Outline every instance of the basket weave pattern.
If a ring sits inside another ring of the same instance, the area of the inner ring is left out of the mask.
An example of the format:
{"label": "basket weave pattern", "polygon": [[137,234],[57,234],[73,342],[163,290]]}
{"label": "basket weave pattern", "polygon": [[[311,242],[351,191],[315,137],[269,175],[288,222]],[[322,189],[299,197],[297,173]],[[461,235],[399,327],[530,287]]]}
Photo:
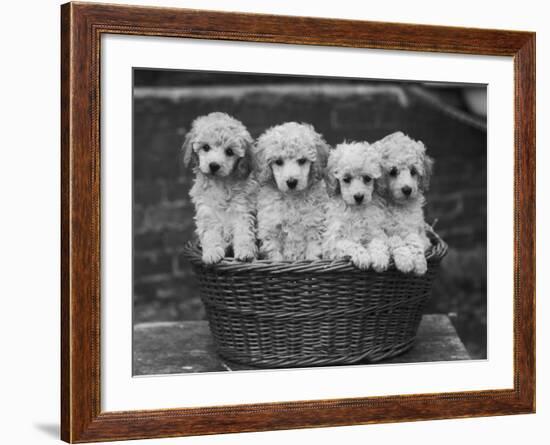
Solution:
{"label": "basket weave pattern", "polygon": [[438,238],[427,253],[428,272],[422,276],[399,273],[392,264],[387,272],[360,271],[348,261],[341,260],[333,261],[326,260],[291,262],[274,262],[263,260],[247,263],[226,259],[216,265],[206,267],[201,260],[201,250],[196,246],[189,244],[184,252],[192,264],[199,281],[199,288],[218,353],[228,361],[260,367],[290,367],[356,363],[360,361],[374,362],[400,354],[412,346],[440,262],[447,250],[446,244]]}

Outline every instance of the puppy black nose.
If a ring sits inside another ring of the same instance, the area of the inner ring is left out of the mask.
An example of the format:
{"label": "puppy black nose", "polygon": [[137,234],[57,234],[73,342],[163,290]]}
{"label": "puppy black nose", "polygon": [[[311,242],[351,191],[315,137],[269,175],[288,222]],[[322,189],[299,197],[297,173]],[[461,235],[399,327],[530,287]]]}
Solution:
{"label": "puppy black nose", "polygon": [[410,196],[410,195],[412,191],[411,187],[407,186],[403,186],[405,187],[402,187],[402,191],[405,196]]}
{"label": "puppy black nose", "polygon": [[364,195],[360,194],[355,194],[354,197],[355,202],[358,204],[362,203],[363,199],[364,199]]}
{"label": "puppy black nose", "polygon": [[209,164],[210,171],[213,173],[215,173],[220,169],[220,165],[217,163],[213,162]]}
{"label": "puppy black nose", "polygon": [[294,189],[297,186],[298,180],[294,179],[290,179],[286,181],[287,185],[290,189]]}

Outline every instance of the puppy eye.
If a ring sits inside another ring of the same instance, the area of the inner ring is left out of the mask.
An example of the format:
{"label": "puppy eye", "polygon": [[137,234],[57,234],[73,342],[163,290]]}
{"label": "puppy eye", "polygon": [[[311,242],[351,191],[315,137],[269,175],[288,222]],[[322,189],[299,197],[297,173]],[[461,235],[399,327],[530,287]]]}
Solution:
{"label": "puppy eye", "polygon": [[228,148],[225,150],[225,154],[228,156],[233,156],[234,154],[234,152],[232,148]]}
{"label": "puppy eye", "polygon": [[398,171],[396,167],[393,167],[390,171],[389,173],[391,175],[389,176],[396,177],[398,173]]}
{"label": "puppy eye", "polygon": [[277,159],[276,161],[275,159],[275,164],[279,166],[282,166],[284,163],[285,162],[281,159]]}
{"label": "puppy eye", "polygon": [[344,182],[348,184],[351,182],[351,177],[347,176],[343,178],[343,182]]}
{"label": "puppy eye", "polygon": [[299,160],[297,161],[299,165],[304,165],[307,161],[307,159],[305,158],[299,158],[301,159],[297,159]]}
{"label": "puppy eye", "polygon": [[368,183],[370,182],[372,178],[370,176],[366,175],[362,177],[364,178],[363,179],[364,183]]}
{"label": "puppy eye", "polygon": [[417,170],[415,167],[412,167],[410,171],[411,175],[412,176],[413,176],[417,175],[418,171]]}
{"label": "puppy eye", "polygon": [[202,149],[206,152],[208,152],[211,148],[209,144],[204,144],[202,147]]}

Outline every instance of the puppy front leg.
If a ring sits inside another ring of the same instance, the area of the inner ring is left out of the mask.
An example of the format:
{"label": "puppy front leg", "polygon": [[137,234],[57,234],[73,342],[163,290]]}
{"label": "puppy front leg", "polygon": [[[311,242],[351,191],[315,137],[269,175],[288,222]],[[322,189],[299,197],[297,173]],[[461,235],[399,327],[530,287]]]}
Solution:
{"label": "puppy front leg", "polygon": [[282,253],[282,244],[277,236],[272,237],[264,237],[261,241],[261,245],[260,252],[268,259],[274,261],[283,261],[284,257]]}
{"label": "puppy front leg", "polygon": [[275,261],[281,261],[284,259],[283,254],[283,248],[281,227],[279,223],[267,224],[268,218],[263,217],[263,215],[259,213],[258,220],[258,238],[260,241],[260,251],[261,255],[268,259]]}
{"label": "puppy front leg", "polygon": [[367,270],[371,266],[372,262],[371,257],[368,251],[361,244],[348,240],[341,240],[337,242],[336,249],[340,258],[349,257],[352,263],[358,268],[363,270]]}
{"label": "puppy front leg", "polygon": [[250,214],[245,214],[243,218],[239,218],[235,223],[233,230],[234,235],[233,240],[233,246],[235,259],[242,261],[250,261],[257,257],[257,249],[255,240],[254,225],[254,217]]}
{"label": "puppy front leg", "polygon": [[219,262],[225,255],[225,248],[223,236],[223,226],[212,211],[207,206],[202,206],[197,209],[196,219],[197,231],[202,249],[202,259],[205,264],[213,264]]}
{"label": "puppy front leg", "polygon": [[413,272],[418,275],[424,275],[427,271],[427,261],[425,255],[425,240],[423,240],[421,235],[416,233],[410,233],[405,239],[405,243],[408,245],[412,255],[413,263]]}
{"label": "puppy front leg", "polygon": [[375,271],[379,272],[383,272],[388,268],[390,257],[390,253],[388,241],[387,237],[383,231],[379,231],[374,237],[368,245],[367,250],[369,254],[372,261],[372,266]]}
{"label": "puppy front leg", "polygon": [[405,273],[409,273],[413,271],[414,267],[414,254],[410,248],[404,240],[398,235],[395,235],[388,238],[391,254],[392,255],[397,269]]}
{"label": "puppy front leg", "polygon": [[201,238],[202,252],[202,259],[204,263],[209,264],[213,264],[218,262],[222,260],[225,255],[225,249],[223,246],[223,239],[222,235],[221,230],[213,229],[209,229],[204,232]]}
{"label": "puppy front leg", "polygon": [[[319,259],[322,257],[323,247],[323,232],[326,224],[325,215],[325,207],[321,206],[314,214],[312,214],[309,222],[303,221],[306,225],[305,230],[306,244],[304,254],[306,260],[314,261]],[[325,196],[323,195],[320,199],[324,202]]]}
{"label": "puppy front leg", "polygon": [[322,246],[321,235],[308,239],[305,254],[305,259],[313,261],[321,258],[322,252]]}

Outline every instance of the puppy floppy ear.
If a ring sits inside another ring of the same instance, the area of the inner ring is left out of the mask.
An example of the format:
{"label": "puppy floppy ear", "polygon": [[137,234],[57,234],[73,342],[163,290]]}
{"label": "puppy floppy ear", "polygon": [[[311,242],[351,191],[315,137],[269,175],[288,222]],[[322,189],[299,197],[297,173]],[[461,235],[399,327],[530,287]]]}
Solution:
{"label": "puppy floppy ear", "polygon": [[374,191],[379,197],[386,198],[388,195],[388,174],[389,176],[387,157],[388,159],[387,151],[388,141],[395,138],[403,136],[402,132],[397,132],[391,134],[380,140],[372,144],[371,147],[378,153],[380,161],[380,177],[374,179]]}
{"label": "puppy floppy ear", "polygon": [[334,197],[340,195],[341,192],[339,180],[336,177],[332,169],[327,168],[325,174],[325,180],[327,192],[330,197]]}
{"label": "puppy floppy ear", "polygon": [[252,170],[252,162],[250,150],[251,149],[247,148],[243,157],[239,158],[236,163],[235,167],[235,171],[237,178],[242,179],[247,179]]}
{"label": "puppy floppy ear", "polygon": [[328,159],[328,155],[330,148],[324,141],[323,142],[318,148],[318,157],[317,161],[318,169],[318,178],[316,179],[322,179],[323,175],[323,173],[325,170],[327,165]]}
{"label": "puppy floppy ear", "polygon": [[261,185],[267,184],[273,181],[274,181],[273,173],[271,167],[270,163],[264,160],[263,160],[258,163],[257,169],[257,178]]}
{"label": "puppy floppy ear", "polygon": [[253,169],[252,149],[254,142],[253,138],[247,130],[243,138],[242,137],[242,142],[244,150],[244,155],[239,161],[237,165],[237,172],[240,178],[245,179],[248,177]]}
{"label": "puppy floppy ear", "polygon": [[193,148],[193,144],[195,137],[195,133],[192,129],[187,133],[182,146],[182,150],[184,154],[183,157],[183,163],[185,167],[189,167],[193,168],[194,166],[198,164],[198,157],[196,153]]}
{"label": "puppy floppy ear", "polygon": [[316,159],[311,166],[310,177],[313,181],[317,181],[322,180],[325,176],[325,172],[327,165],[330,147],[325,141],[321,135],[315,132],[315,141]]}
{"label": "puppy floppy ear", "polygon": [[339,180],[336,177],[336,170],[338,161],[340,157],[340,153],[339,149],[333,149],[330,153],[328,160],[327,166],[325,170],[325,181],[328,194],[332,197],[338,196],[341,193]]}
{"label": "puppy floppy ear", "polygon": [[388,186],[387,182],[387,178],[386,174],[383,173],[381,177],[374,179],[374,192],[379,196],[383,198],[387,195]]}
{"label": "puppy floppy ear", "polygon": [[433,166],[434,162],[432,158],[427,155],[424,155],[423,162],[423,173],[421,181],[421,184],[422,190],[426,191],[429,189],[430,179],[433,172]]}
{"label": "puppy floppy ear", "polygon": [[256,173],[256,177],[259,183],[263,185],[274,182],[273,174],[270,163],[271,164],[270,153],[274,148],[276,146],[279,139],[279,134],[273,127],[267,130],[257,139],[253,149],[254,154],[253,159],[253,169]]}
{"label": "puppy floppy ear", "polygon": [[379,196],[383,198],[387,197],[388,187],[389,189],[388,180],[389,173],[386,169],[383,163],[383,157],[381,157],[380,172],[380,176],[374,179],[374,192]]}

